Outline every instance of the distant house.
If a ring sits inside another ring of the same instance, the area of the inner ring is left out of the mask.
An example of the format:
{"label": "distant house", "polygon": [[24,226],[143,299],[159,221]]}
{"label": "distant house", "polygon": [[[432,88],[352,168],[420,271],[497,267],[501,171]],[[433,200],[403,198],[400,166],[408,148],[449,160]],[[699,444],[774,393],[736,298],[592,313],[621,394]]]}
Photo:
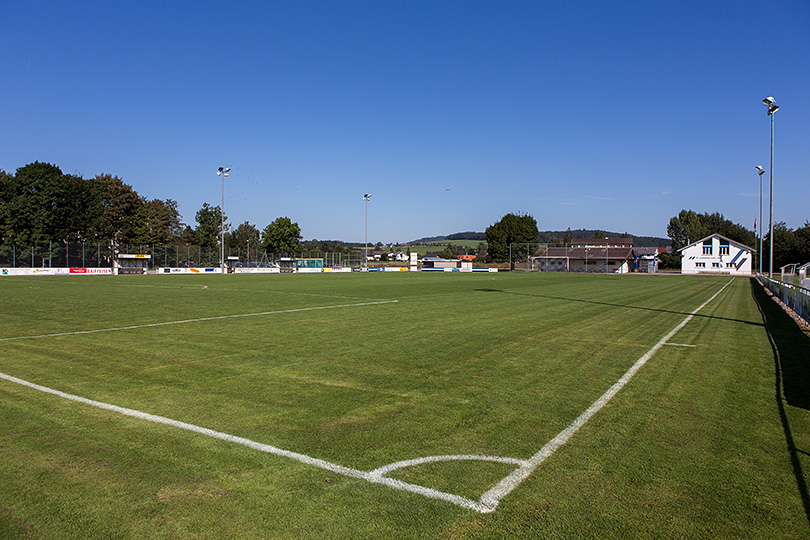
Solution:
{"label": "distant house", "polygon": [[636,270],[636,256],[633,247],[609,245],[604,239],[591,239],[587,241],[596,243],[601,240],[602,246],[591,246],[584,242],[578,245],[583,247],[549,247],[543,255],[532,257],[534,268],[544,272],[571,272],[594,273],[628,273]]}
{"label": "distant house", "polygon": [[472,271],[472,262],[464,261],[457,259],[444,259],[434,255],[425,255],[422,260],[422,270],[447,270],[458,269],[462,271]]}
{"label": "distant house", "polygon": [[750,275],[752,270],[752,257],[753,249],[715,233],[678,250],[681,254],[681,274],[715,274],[738,275]]}
{"label": "distant house", "polygon": [[655,247],[636,247],[634,250],[636,257],[637,267],[637,271],[643,273],[657,273],[658,269],[658,256],[661,251],[661,248]]}
{"label": "distant house", "polygon": [[462,261],[473,261],[476,259],[476,255],[466,254],[464,255],[460,255],[459,254],[458,259]]}

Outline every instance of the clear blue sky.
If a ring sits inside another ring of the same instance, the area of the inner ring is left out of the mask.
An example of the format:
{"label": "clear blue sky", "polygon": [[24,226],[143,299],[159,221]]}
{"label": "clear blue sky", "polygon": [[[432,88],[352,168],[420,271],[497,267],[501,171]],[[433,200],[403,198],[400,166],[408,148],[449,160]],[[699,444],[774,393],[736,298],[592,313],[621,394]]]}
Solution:
{"label": "clear blue sky", "polygon": [[187,224],[204,202],[221,204],[220,165],[233,168],[225,188],[225,212],[233,225],[248,221],[262,228],[281,215],[300,223],[304,238],[364,241],[364,192],[373,194],[368,207],[369,241],[403,242],[424,236],[483,230],[507,212],[532,213],[541,230],[592,228],[666,237],[666,224],[682,209],[720,213],[751,229],[760,203],[755,165],[769,166],[770,125],[762,98],[776,97],[775,219],[795,229],[810,218],[810,3],[806,0],[763,2],[662,1],[594,2],[441,1],[73,2],[0,0],[0,34],[2,38],[0,101],[0,168],[9,172],[34,161],[49,162],[88,178],[104,172],[117,175],[148,199],[175,199]]}

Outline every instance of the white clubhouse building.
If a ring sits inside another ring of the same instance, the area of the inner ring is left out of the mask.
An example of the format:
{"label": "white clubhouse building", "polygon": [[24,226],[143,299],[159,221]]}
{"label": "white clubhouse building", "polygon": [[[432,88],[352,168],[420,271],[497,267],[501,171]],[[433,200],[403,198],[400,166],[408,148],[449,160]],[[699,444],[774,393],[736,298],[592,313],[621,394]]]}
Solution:
{"label": "white clubhouse building", "polygon": [[681,274],[714,274],[737,275],[751,275],[752,269],[752,259],[753,249],[716,233],[709,236],[680,249],[681,257]]}

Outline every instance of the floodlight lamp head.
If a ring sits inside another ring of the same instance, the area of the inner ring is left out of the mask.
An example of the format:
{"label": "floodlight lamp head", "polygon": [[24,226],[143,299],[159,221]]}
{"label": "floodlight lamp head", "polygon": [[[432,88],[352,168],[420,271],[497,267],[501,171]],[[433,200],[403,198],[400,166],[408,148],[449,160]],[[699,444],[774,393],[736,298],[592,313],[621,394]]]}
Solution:
{"label": "floodlight lamp head", "polygon": [[771,96],[770,96],[768,97],[767,97],[762,100],[765,105],[770,107],[772,105],[775,103],[775,99]]}
{"label": "floodlight lamp head", "polygon": [[363,199],[365,201],[370,201],[371,195],[372,194],[364,194]]}
{"label": "floodlight lamp head", "polygon": [[768,109],[768,115],[771,115],[776,112],[779,108],[779,106],[775,105],[770,105]]}
{"label": "floodlight lamp head", "polygon": [[764,174],[765,171],[761,165],[757,165],[755,168],[760,176]]}

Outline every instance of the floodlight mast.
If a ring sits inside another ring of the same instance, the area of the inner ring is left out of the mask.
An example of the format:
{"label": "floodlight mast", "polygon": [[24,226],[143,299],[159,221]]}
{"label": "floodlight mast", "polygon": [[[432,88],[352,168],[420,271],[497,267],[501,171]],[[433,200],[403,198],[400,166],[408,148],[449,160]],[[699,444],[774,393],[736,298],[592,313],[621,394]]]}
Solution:
{"label": "floodlight mast", "polygon": [[363,199],[365,202],[365,248],[364,267],[367,272],[368,269],[368,234],[367,236],[368,228],[368,203],[371,198],[371,194],[364,194]]}
{"label": "floodlight mast", "polygon": [[776,105],[773,97],[769,96],[762,100],[767,109],[767,113],[771,120],[770,139],[770,169],[769,173],[770,179],[769,212],[769,278],[773,278],[773,238],[774,234],[773,227],[773,178],[774,156],[774,114],[780,107]]}
{"label": "floodlight mast", "polygon": [[759,210],[758,234],[759,240],[759,274],[762,274],[762,206],[762,176],[765,172],[761,165],[757,165],[755,168],[759,176],[760,185]]}
{"label": "floodlight mast", "polygon": [[225,267],[224,244],[224,186],[225,184],[224,179],[228,176],[231,169],[226,167],[219,167],[216,174],[222,178],[222,186],[221,215],[221,257],[220,261],[221,273],[225,274],[226,270]]}

